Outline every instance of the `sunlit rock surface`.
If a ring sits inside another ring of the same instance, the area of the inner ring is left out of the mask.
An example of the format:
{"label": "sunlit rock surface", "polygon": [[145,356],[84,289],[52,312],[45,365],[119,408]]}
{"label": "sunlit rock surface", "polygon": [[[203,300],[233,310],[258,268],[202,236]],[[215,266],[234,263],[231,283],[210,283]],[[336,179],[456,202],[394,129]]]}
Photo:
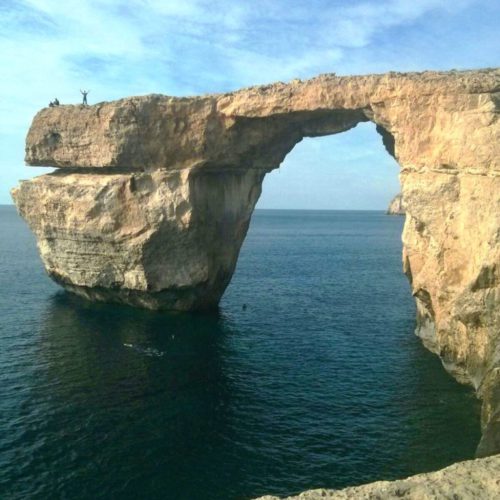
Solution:
{"label": "sunlit rock surface", "polygon": [[[447,499],[474,500],[478,499],[487,500],[499,499],[500,493],[500,455],[491,457],[458,463],[444,469],[431,473],[415,475],[403,480],[389,481],[380,481],[359,486],[336,490],[319,489],[307,491],[296,496],[286,497],[286,500],[342,500],[355,499],[362,500],[389,499],[438,500]],[[278,496],[264,496],[258,500],[279,500]]]}
{"label": "sunlit rock surface", "polygon": [[398,193],[391,201],[389,205],[386,213],[389,215],[403,215],[405,214],[405,210],[402,195]]}
{"label": "sunlit rock surface", "polygon": [[227,94],[185,98],[150,95],[88,106],[64,106],[43,109],[35,117],[26,141],[26,163],[60,167],[56,172],[21,183],[12,193],[19,211],[36,234],[42,259],[49,275],[67,289],[91,299],[115,301],[156,309],[194,310],[216,307],[230,280],[266,173],[276,168],[301,138],[340,133],[368,120],[374,122],[386,149],[401,165],[400,179],[406,211],[403,264],[418,306],[417,332],[427,347],[439,355],[447,369],[461,381],[472,384],[483,399],[483,437],[477,453],[484,455],[500,450],[500,158],[499,135],[500,69],[458,72],[434,72],[341,77],[326,75],[310,80],[259,86]]}

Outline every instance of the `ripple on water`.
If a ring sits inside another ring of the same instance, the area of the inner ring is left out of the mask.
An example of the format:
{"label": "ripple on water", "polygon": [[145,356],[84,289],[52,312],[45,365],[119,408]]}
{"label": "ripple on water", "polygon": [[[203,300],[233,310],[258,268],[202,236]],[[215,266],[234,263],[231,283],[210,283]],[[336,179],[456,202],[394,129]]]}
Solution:
{"label": "ripple on water", "polygon": [[413,335],[414,307],[407,282],[401,272],[400,239],[402,220],[371,212],[256,212],[235,275],[217,315],[169,315],[110,305],[92,304],[62,293],[44,274],[32,236],[12,209],[0,208],[0,337],[0,498],[158,498],[221,499],[248,498],[267,493],[285,494],[320,486],[339,487],[377,479],[388,479],[442,467],[454,461],[471,457],[479,437],[478,405],[471,391],[455,383]]}

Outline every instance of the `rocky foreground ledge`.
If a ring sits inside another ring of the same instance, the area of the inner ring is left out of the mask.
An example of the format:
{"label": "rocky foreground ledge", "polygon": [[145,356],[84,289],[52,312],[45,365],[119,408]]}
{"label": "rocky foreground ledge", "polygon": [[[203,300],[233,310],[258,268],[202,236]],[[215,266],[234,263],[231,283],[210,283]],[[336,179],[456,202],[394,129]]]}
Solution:
{"label": "rocky foreground ledge", "polygon": [[403,266],[417,304],[417,333],[428,348],[440,356],[445,367],[460,381],[472,385],[483,400],[482,420],[483,436],[477,452],[482,456],[500,452],[500,105],[500,69],[468,71],[406,73],[345,77],[325,75],[310,80],[253,87],[232,93],[183,98],[154,95],[135,97],[88,106],[63,106],[43,109],[35,116],[26,141],[26,163],[58,167],[54,173],[24,181],[12,191],[17,208],[36,235],[41,257],[49,275],[66,289],[92,300],[114,301],[154,309],[190,310],[215,308],[230,281],[266,173],[278,167],[290,150],[304,138],[344,132],[362,122],[373,121],[386,149],[401,165],[400,178],[406,213],[403,240]]}
{"label": "rocky foreground ledge", "polygon": [[[384,500],[404,498],[410,500],[497,500],[500,496],[500,454],[492,457],[461,462],[435,472],[415,475],[403,480],[389,481],[380,481],[359,486],[336,490],[319,489],[307,491],[296,496],[287,497],[283,500]],[[277,496],[263,496],[256,500],[281,500]]]}

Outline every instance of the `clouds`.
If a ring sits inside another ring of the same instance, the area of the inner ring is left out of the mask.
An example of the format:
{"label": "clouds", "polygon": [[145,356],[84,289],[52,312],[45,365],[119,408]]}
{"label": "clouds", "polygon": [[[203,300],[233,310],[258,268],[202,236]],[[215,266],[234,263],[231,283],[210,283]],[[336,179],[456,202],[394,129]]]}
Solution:
{"label": "clouds", "polygon": [[91,88],[90,102],[155,92],[180,95],[232,90],[240,87],[279,80],[310,77],[323,72],[359,73],[436,68],[497,66],[499,10],[495,1],[463,0],[368,0],[347,2],[343,0],[254,0],[250,2],[229,0],[3,0],[0,5],[0,135],[0,146],[5,152],[0,159],[1,202],[9,202],[7,190],[21,175],[23,140],[33,114],[56,96],[63,102],[76,102],[80,99],[79,88]]}
{"label": "clouds", "polygon": [[[170,93],[182,94],[231,89],[256,83],[310,76],[319,72],[341,70],[345,66],[352,70],[352,54],[370,46],[377,37],[382,38],[385,31],[417,22],[429,14],[439,12],[443,15],[467,8],[473,0],[457,0],[452,3],[439,0],[389,0],[373,2],[316,1],[308,2],[254,0],[250,2],[190,0],[174,1],[148,0],[108,1],[11,0],[2,7],[2,67],[7,68],[7,81],[0,83],[1,93],[15,99],[22,89],[24,97],[31,84],[46,93],[52,88],[69,99],[69,90],[85,85],[98,89],[106,99],[129,93],[142,93],[154,90]],[[359,71],[363,73],[363,65],[359,64]]]}
{"label": "clouds", "polygon": [[[100,0],[74,1],[44,0],[17,0],[3,8],[4,36],[2,42],[15,57],[7,60],[16,78],[28,68],[40,84],[46,75],[47,87],[54,82],[53,71],[57,72],[61,86],[74,84],[77,79],[92,80],[107,86],[111,83],[132,90],[146,84],[147,88],[160,86],[162,91],[182,91],[187,79],[193,80],[192,90],[197,92],[214,90],[213,86],[222,84],[231,88],[261,82],[311,75],[319,71],[336,69],[349,59],[349,50],[366,47],[385,30],[417,21],[431,12],[465,9],[472,1],[458,0],[452,3],[439,0],[391,0],[372,2],[317,1],[313,2],[268,1],[238,2],[227,0],[193,0],[171,1],[149,0],[110,1]],[[207,83],[196,79],[197,68],[206,75]],[[126,78],[125,68],[130,68],[134,73]]]}
{"label": "clouds", "polygon": [[386,29],[401,26],[406,26],[420,19],[427,14],[439,11],[443,14],[453,11],[459,11],[471,4],[473,0],[458,0],[453,2],[438,0],[391,0],[384,2],[378,2],[348,3],[337,12],[337,16],[332,22],[332,30],[338,38],[339,45],[346,47],[364,47],[368,45],[376,34]]}

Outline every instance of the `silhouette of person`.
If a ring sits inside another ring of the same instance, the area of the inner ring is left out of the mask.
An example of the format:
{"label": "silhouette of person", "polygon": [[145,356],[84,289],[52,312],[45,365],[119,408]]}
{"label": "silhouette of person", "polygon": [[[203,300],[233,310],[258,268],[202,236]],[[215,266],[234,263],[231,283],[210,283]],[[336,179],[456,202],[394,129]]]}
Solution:
{"label": "silhouette of person", "polygon": [[59,101],[56,97],[53,102],[54,107],[55,106],[59,106],[60,104],[60,102]]}
{"label": "silhouette of person", "polygon": [[88,105],[87,100],[87,96],[90,91],[88,90],[80,90],[80,91],[83,96],[83,105]]}
{"label": "silhouette of person", "polygon": [[51,101],[50,100],[49,107],[54,107],[54,103]]}

